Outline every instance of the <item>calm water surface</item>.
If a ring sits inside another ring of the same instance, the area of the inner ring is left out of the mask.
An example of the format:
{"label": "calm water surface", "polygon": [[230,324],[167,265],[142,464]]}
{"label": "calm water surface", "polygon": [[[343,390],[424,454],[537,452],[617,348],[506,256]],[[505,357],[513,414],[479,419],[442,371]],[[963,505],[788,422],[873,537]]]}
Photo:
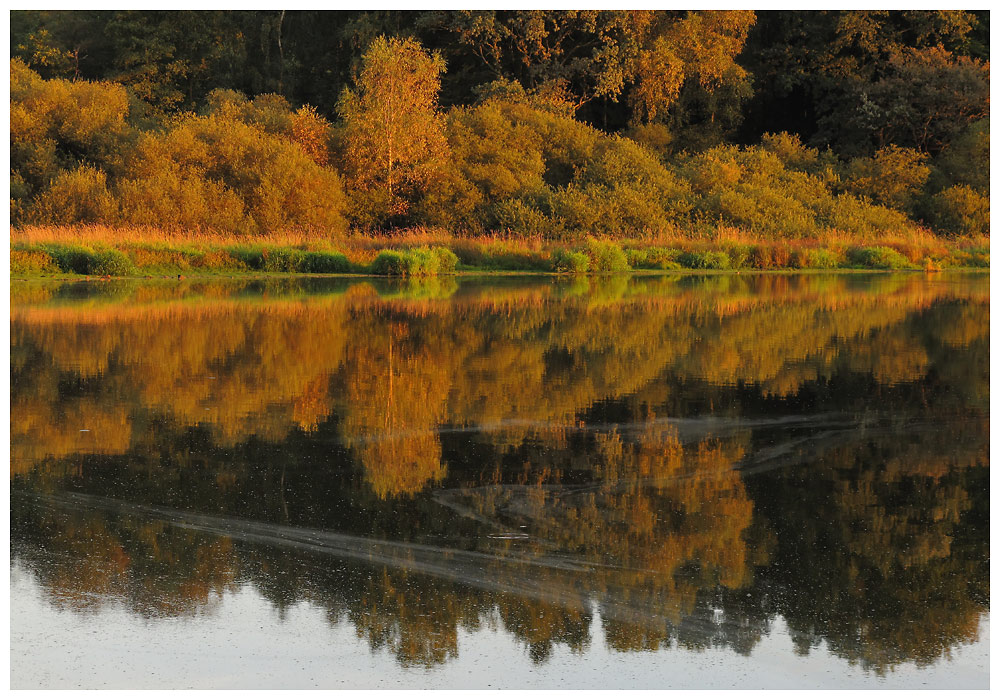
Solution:
{"label": "calm water surface", "polygon": [[989,282],[988,275],[946,274],[467,279],[408,283],[347,279],[13,283],[11,289],[11,679],[13,688],[61,687],[623,687],[989,687]]}

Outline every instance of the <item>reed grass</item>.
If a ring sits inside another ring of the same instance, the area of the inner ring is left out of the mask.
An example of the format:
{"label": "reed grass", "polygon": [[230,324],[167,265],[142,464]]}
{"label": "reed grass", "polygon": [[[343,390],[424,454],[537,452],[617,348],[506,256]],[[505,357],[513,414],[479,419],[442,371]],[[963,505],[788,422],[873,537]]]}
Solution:
{"label": "reed grass", "polygon": [[733,228],[720,228],[711,235],[685,235],[679,230],[622,239],[590,237],[583,241],[568,242],[504,233],[475,237],[457,236],[436,228],[415,228],[384,235],[370,233],[324,238],[289,230],[253,237],[196,231],[188,232],[141,227],[87,226],[28,226],[11,230],[10,269],[15,278],[63,274],[108,276],[198,274],[356,274],[421,277],[478,271],[549,272],[578,274],[626,272],[632,270],[760,270],[853,268],[870,269],[935,269],[989,266],[989,238],[942,239],[929,233],[909,231],[878,238],[828,231],[814,237],[776,240]]}

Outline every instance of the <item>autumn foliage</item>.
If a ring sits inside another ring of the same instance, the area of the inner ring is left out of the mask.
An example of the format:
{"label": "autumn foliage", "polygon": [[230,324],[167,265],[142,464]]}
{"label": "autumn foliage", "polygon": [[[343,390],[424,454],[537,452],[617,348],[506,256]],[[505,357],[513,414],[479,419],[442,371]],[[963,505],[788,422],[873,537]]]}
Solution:
{"label": "autumn foliage", "polygon": [[[318,103],[292,97],[282,67],[271,90],[238,86],[222,68],[239,50],[154,66],[137,78],[134,54],[116,70],[89,80],[79,73],[80,54],[63,47],[56,33],[26,29],[11,61],[11,215],[13,224],[96,224],[258,236],[294,230],[319,239],[429,225],[463,236],[509,235],[579,242],[588,236],[655,237],[673,233],[699,240],[728,227],[775,240],[830,235],[867,237],[927,231],[950,238],[988,236],[988,85],[989,63],[970,54],[979,19],[967,12],[773,13],[762,17],[751,11],[511,12],[421,12],[411,32],[372,31],[363,12],[350,66],[338,72]],[[796,85],[808,74],[818,102],[800,110],[821,115],[805,130],[759,101],[790,99],[779,85]],[[120,37],[148,22],[169,30],[178,51],[190,51],[187,19],[139,13],[125,18],[79,17],[80,22],[111,22]],[[214,13],[201,29],[218,43],[227,22],[257,21],[238,13]],[[735,138],[745,116],[775,113],[752,138]],[[64,14],[15,14],[18,22],[62,27]],[[825,40],[792,60],[799,35]],[[191,95],[170,83],[184,75]]]}

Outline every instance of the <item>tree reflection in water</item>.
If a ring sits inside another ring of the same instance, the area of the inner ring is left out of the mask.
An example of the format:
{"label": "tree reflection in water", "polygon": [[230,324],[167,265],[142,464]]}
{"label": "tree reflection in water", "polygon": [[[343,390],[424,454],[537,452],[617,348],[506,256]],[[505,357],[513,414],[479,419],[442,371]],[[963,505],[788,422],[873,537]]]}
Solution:
{"label": "tree reflection in water", "polygon": [[607,645],[620,651],[723,647],[749,654],[780,615],[803,654],[824,641],[831,652],[882,673],[907,660],[926,665],[973,639],[988,607],[988,279],[968,276],[759,276],[691,278],[637,277],[575,281],[434,282],[429,285],[321,280],[15,287],[12,292],[12,555],[40,580],[53,604],[84,612],[117,600],[142,616],[180,616],[208,611],[227,592],[252,584],[280,610],[304,600],[325,607],[332,622],[348,620],[373,649],[389,648],[404,665],[439,665],[459,655],[458,630],[495,626],[518,638],[539,663],[558,645],[585,650],[598,613]]}

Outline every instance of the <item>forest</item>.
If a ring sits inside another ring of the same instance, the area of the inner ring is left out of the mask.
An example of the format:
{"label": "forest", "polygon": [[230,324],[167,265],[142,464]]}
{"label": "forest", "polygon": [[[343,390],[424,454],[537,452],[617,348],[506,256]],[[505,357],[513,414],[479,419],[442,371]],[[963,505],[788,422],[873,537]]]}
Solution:
{"label": "forest", "polygon": [[11,13],[11,172],[12,272],[101,274],[215,268],[281,271],[433,274],[470,266],[575,272],[643,268],[720,268],[989,266],[989,12],[979,11],[276,11],[16,11]]}

